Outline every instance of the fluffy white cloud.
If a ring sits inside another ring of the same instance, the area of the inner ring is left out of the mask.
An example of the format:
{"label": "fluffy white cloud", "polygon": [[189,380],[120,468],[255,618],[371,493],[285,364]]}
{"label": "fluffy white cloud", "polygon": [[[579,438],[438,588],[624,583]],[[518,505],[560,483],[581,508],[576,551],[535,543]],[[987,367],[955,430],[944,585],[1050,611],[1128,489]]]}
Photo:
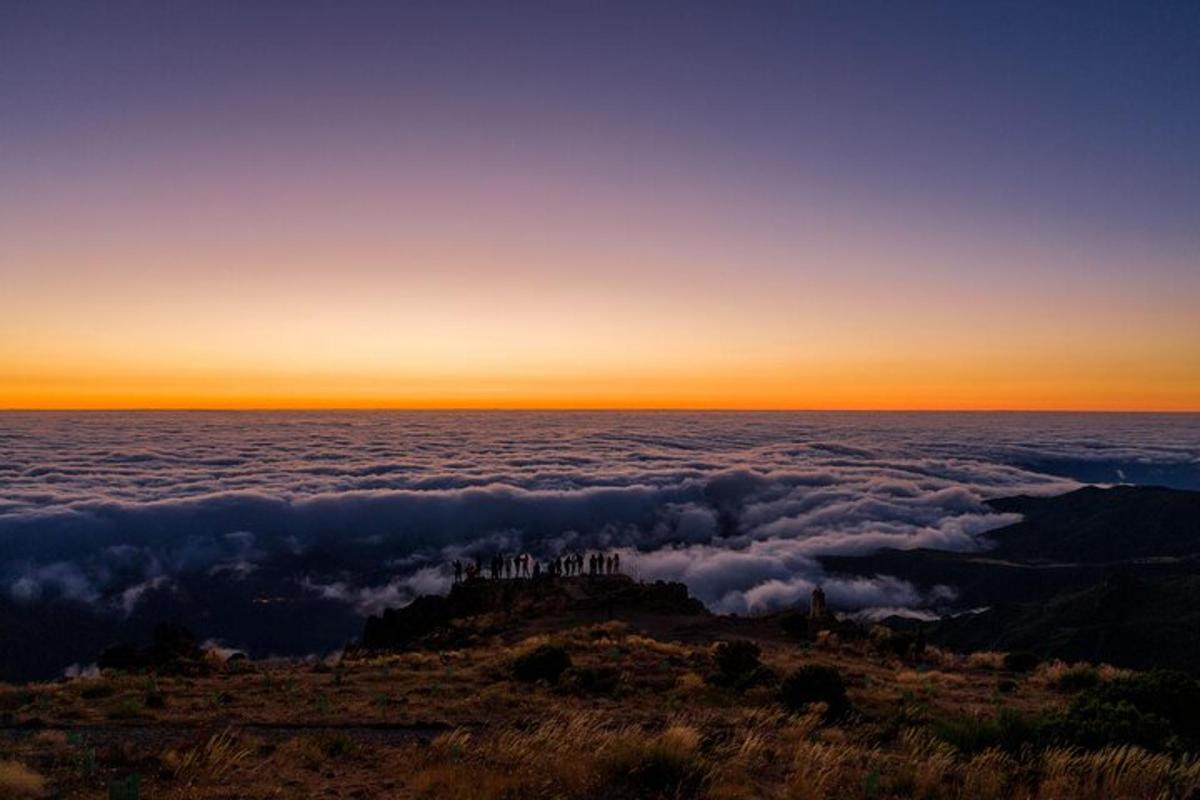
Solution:
{"label": "fluffy white cloud", "polygon": [[322,584],[306,579],[302,582],[304,588],[324,598],[350,603],[363,615],[377,614],[388,608],[405,606],[418,596],[428,594],[444,594],[449,588],[452,579],[445,568],[425,567],[408,576],[396,578],[381,586],[356,586],[344,581]]}
{"label": "fluffy white cloud", "polygon": [[286,567],[312,592],[370,611],[446,587],[445,559],[524,549],[544,557],[568,548],[621,547],[643,576],[683,580],[713,608],[744,612],[794,603],[821,581],[834,603],[848,608],[909,607],[937,601],[883,576],[839,582],[821,574],[817,556],[868,552],[883,547],[973,549],[984,532],[1015,519],[991,512],[983,500],[993,496],[1066,491],[1076,483],[1047,473],[1166,470],[1180,481],[1200,472],[1200,434],[1171,417],[1153,426],[1109,417],[945,415],[682,415],[264,414],[251,417],[167,414],[111,417],[14,415],[2,433],[8,452],[0,470],[0,589],[23,604],[61,597],[130,610],[146,592],[185,572],[240,578]]}

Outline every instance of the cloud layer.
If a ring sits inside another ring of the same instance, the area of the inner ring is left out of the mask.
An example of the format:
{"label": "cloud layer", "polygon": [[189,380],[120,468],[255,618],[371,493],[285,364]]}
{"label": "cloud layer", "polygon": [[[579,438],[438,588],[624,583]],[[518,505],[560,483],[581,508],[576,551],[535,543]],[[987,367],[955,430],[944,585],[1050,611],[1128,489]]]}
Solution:
{"label": "cloud layer", "polygon": [[1187,481],[1200,465],[1200,426],[1192,416],[1124,417],[1119,415],[689,414],[161,414],[10,414],[0,417],[0,445],[10,455],[0,467],[0,593],[24,605],[64,597],[127,614],[150,592],[166,590],[179,575],[197,573],[245,579],[260,569],[289,570],[296,591],[349,603],[364,614],[446,586],[446,559],[515,549],[545,556],[573,548],[622,548],[627,569],[643,576],[681,580],[714,609],[745,613],[795,604],[821,581],[835,606],[849,609],[920,608],[951,597],[922,597],[910,586],[883,575],[846,580],[823,575],[816,557],[895,547],[977,548],[980,534],[1014,519],[991,512],[982,502],[991,496],[1068,491],[1081,478],[1152,471]]}

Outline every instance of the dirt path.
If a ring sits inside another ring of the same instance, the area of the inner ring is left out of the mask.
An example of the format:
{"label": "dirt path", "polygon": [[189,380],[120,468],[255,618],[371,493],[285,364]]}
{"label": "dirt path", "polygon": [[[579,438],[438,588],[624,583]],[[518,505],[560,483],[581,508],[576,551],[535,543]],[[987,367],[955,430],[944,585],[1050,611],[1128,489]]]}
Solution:
{"label": "dirt path", "polygon": [[0,743],[24,739],[45,731],[57,731],[90,746],[102,747],[120,744],[138,747],[154,747],[161,748],[198,743],[227,728],[253,735],[270,742],[277,742],[303,735],[336,734],[374,745],[391,745],[414,741],[426,741],[450,729],[448,725],[437,723],[402,724],[386,723],[369,723],[350,721],[339,723],[281,723],[228,720],[192,725],[174,723],[124,724],[91,724],[37,727],[27,726],[0,726]]}

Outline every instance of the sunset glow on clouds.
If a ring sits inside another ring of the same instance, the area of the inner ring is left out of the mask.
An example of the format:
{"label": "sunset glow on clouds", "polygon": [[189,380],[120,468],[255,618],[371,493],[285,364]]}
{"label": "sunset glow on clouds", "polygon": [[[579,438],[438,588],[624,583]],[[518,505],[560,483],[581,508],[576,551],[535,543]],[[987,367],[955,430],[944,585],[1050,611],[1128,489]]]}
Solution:
{"label": "sunset glow on clouds", "polygon": [[[977,10],[693,5],[644,10],[624,5],[447,15],[430,6],[208,4],[169,16],[149,7],[6,5],[0,24],[0,407],[592,407],[1200,409],[1200,124],[1196,11],[1180,5],[1075,24],[1065,10]],[[935,44],[921,31],[935,22],[960,34]]]}

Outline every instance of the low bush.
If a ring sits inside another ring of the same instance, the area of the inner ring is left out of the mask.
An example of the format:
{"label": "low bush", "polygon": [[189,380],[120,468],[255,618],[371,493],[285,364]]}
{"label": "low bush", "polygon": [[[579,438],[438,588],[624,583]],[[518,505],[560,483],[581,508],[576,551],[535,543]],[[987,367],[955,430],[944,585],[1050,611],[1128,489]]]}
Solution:
{"label": "low bush", "polygon": [[721,676],[730,684],[759,668],[761,664],[760,657],[761,651],[757,644],[749,641],[739,640],[728,642],[722,642],[717,645],[714,652],[714,659]]}
{"label": "low bush", "polygon": [[513,663],[513,673],[517,680],[529,682],[544,680],[550,683],[556,683],[565,671],[571,667],[571,660],[564,648],[555,645],[543,644],[517,657]]}
{"label": "low bush", "polygon": [[1132,744],[1155,750],[1176,750],[1193,749],[1200,740],[1200,684],[1185,673],[1157,670],[1096,685],[1081,692],[1055,728],[1055,737],[1064,743],[1091,749],[1117,744]]}
{"label": "low bush", "polygon": [[116,688],[113,683],[103,678],[81,681],[82,685],[79,694],[82,699],[89,700],[107,698],[113,696],[116,692]]}
{"label": "low bush", "polygon": [[756,687],[770,687],[778,685],[779,681],[778,674],[770,667],[764,665],[742,676],[731,687],[741,692]]}
{"label": "low bush", "polygon": [[1077,692],[1095,687],[1101,682],[1100,674],[1096,667],[1086,664],[1079,664],[1064,669],[1052,677],[1050,685],[1054,688],[1064,692]]}
{"label": "low bush", "polygon": [[331,731],[315,734],[312,738],[312,742],[327,759],[338,759],[352,754],[356,750],[354,741],[348,734],[338,731]]}
{"label": "low bush", "polygon": [[1145,713],[1127,701],[1110,702],[1089,694],[1078,698],[1064,717],[1059,718],[1051,729],[1051,737],[1060,743],[1093,750],[1110,745],[1132,744],[1152,750],[1164,750],[1172,736],[1172,728],[1168,721],[1152,713]]}
{"label": "low bush", "polygon": [[585,667],[572,669],[567,675],[570,686],[579,693],[599,695],[612,695],[616,693],[621,683],[621,672],[614,667]]}
{"label": "low bush", "polygon": [[728,687],[741,691],[760,685],[769,685],[777,680],[774,672],[760,662],[760,648],[754,643],[747,641],[733,641],[719,643],[714,652],[714,658],[718,671],[709,677],[709,682],[719,686]]}
{"label": "low bush", "polygon": [[1002,709],[993,717],[947,717],[936,720],[931,726],[934,734],[966,755],[972,755],[997,748],[1012,755],[1018,754],[1025,745],[1038,746],[1047,738],[1046,729],[1047,721],[1038,717],[1030,717],[1010,709]]}
{"label": "low bush", "polygon": [[109,800],[140,800],[140,776],[135,773],[118,780],[111,781],[108,786],[108,796]]}
{"label": "low bush", "polygon": [[919,629],[915,631],[891,630],[882,625],[871,631],[871,643],[880,655],[896,657],[905,660],[919,659],[924,653],[926,648],[924,633]]}
{"label": "low bush", "polygon": [[1041,661],[1040,657],[1033,653],[1021,651],[1006,653],[1003,659],[1003,666],[1004,670],[1012,672],[1023,673],[1029,672],[1036,668]]}
{"label": "low bush", "polygon": [[158,689],[151,689],[145,693],[143,700],[144,707],[148,709],[162,709],[166,707],[166,699],[164,694]]}
{"label": "low bush", "polygon": [[794,712],[802,711],[815,703],[823,703],[827,706],[826,719],[833,720],[841,718],[849,711],[850,705],[847,697],[844,683],[839,672],[834,668],[809,664],[796,670],[784,678],[780,687],[780,696],[785,707]]}
{"label": "low bush", "polygon": [[796,611],[791,611],[782,613],[778,618],[778,623],[784,632],[789,636],[796,639],[806,641],[812,638],[812,631],[809,617],[807,613]]}
{"label": "low bush", "polygon": [[128,697],[116,698],[105,706],[104,711],[104,716],[111,720],[116,720],[133,719],[142,716],[142,704],[136,697]]}

